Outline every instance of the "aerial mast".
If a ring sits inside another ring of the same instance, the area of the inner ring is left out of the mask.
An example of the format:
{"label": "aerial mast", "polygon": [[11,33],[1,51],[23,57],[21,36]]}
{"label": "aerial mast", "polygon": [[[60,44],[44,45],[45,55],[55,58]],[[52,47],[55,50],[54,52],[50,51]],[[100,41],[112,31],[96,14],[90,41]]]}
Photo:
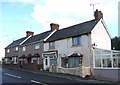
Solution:
{"label": "aerial mast", "polygon": [[99,3],[92,3],[94,4],[90,4],[90,6],[93,6],[93,14],[95,10],[94,9],[95,5],[101,4]]}

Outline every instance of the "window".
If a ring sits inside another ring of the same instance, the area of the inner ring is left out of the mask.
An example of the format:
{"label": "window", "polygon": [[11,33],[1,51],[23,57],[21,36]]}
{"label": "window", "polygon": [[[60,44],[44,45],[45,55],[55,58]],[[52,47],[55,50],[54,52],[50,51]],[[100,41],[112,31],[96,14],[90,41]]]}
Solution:
{"label": "window", "polygon": [[49,45],[49,49],[55,49],[55,42],[50,42]]}
{"label": "window", "polygon": [[46,61],[45,65],[48,65],[48,61],[49,60],[45,59],[45,63]]}
{"label": "window", "polygon": [[61,60],[61,66],[65,68],[67,67],[68,62],[68,58],[64,57],[62,57]]}
{"label": "window", "polygon": [[7,49],[7,53],[11,52],[10,51],[10,49]]}
{"label": "window", "polygon": [[81,37],[80,36],[78,37],[73,37],[72,40],[72,45],[80,45],[81,43]]}
{"label": "window", "polygon": [[16,46],[15,51],[18,51],[18,47],[17,48]]}
{"label": "window", "polygon": [[35,49],[39,49],[40,48],[40,44],[35,44]]}
{"label": "window", "polygon": [[79,67],[80,65],[81,63],[82,65],[82,58],[78,57],[69,57],[68,60],[68,67],[70,68]]}
{"label": "window", "polygon": [[26,51],[26,47],[25,46],[21,49],[24,51]]}
{"label": "window", "polygon": [[120,51],[104,50],[102,48],[101,50],[99,49],[95,49],[95,57],[94,55],[95,59],[95,66],[94,64],[95,68],[120,68],[120,61],[119,63],[120,59]]}

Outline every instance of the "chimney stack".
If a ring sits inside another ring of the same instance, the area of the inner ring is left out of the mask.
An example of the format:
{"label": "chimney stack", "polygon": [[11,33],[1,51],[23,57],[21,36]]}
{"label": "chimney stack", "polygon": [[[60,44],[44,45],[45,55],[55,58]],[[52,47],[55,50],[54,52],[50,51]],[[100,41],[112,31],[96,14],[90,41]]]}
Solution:
{"label": "chimney stack", "polygon": [[96,11],[94,13],[95,20],[99,20],[99,19],[103,18],[103,14],[100,10],[99,12],[97,8]]}
{"label": "chimney stack", "polygon": [[29,37],[30,35],[33,36],[34,34],[34,32],[30,31],[26,31],[26,37]]}
{"label": "chimney stack", "polygon": [[54,29],[59,30],[59,25],[54,23],[51,23],[50,26],[52,31],[56,30]]}

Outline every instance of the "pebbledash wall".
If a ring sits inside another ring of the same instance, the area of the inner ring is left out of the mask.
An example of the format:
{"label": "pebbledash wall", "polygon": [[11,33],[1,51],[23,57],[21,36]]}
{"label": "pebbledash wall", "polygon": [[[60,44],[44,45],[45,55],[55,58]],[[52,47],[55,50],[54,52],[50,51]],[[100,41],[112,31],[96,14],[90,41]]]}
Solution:
{"label": "pebbledash wall", "polygon": [[[81,76],[85,77],[83,76],[92,74],[90,73],[91,72],[87,70],[90,70],[90,66],[91,64],[90,59],[91,53],[90,49],[91,50],[90,35],[90,34],[86,35],[81,35],[81,45],[73,46],[72,43],[72,38],[68,38],[56,41],[55,42],[55,49],[52,50],[58,50],[58,58],[57,60],[58,72],[63,73],[67,73]],[[61,58],[64,57],[68,56],[70,54],[75,52],[77,52],[83,55],[82,59],[83,61],[82,60],[82,65],[79,66],[81,67],[71,68],[65,68],[61,67]],[[49,43],[45,43],[44,46],[44,51],[48,51],[49,50],[50,52],[49,47]]]}
{"label": "pebbledash wall", "polygon": [[[113,57],[113,55],[111,55],[115,53],[112,53],[111,52],[113,52],[113,50],[111,50],[111,39],[109,33],[110,32],[106,29],[103,29],[105,25],[104,21],[102,19],[95,27],[92,31],[91,40],[93,44],[94,42],[96,46],[94,46],[102,50],[103,50],[107,51],[105,50],[106,48],[108,52],[109,51],[111,53],[109,53],[105,54],[105,55],[102,53],[100,54],[104,56],[109,55]],[[100,80],[106,80],[111,81],[120,82],[120,77],[118,76],[120,72],[120,67],[113,68],[111,67],[105,67],[107,68],[103,67],[97,68],[94,66],[92,66],[93,70],[92,68],[93,77]],[[90,61],[94,63],[92,64],[95,65],[95,56],[94,56],[96,53],[94,51],[95,49],[92,50],[93,56],[93,61]],[[118,50],[118,57],[119,55],[118,59],[118,62],[120,62],[120,53]],[[107,59],[107,57],[103,58],[106,59]],[[102,59],[101,62],[103,62]],[[98,24],[101,23],[103,24]]]}
{"label": "pebbledash wall", "polygon": [[91,43],[96,45],[97,48],[106,49],[111,50],[111,37],[107,28],[105,24],[104,20],[101,19],[91,32]]}
{"label": "pebbledash wall", "polygon": [[[103,20],[101,19],[98,23],[93,29],[90,34],[85,35],[81,35],[81,43],[82,41],[81,45],[77,46],[72,46],[72,38],[68,38],[55,41],[55,49],[51,49],[54,50],[58,50],[58,58],[57,60],[58,72],[63,73],[71,74],[80,76],[85,77],[86,75],[90,75],[97,79],[104,80],[119,82],[120,82],[120,80],[118,76],[118,74],[120,70],[119,68],[114,68],[116,69],[110,68],[106,68],[102,69],[100,68],[96,68],[94,67],[95,63],[93,62],[95,62],[94,57],[94,48],[97,48],[106,49],[110,51],[111,51],[111,38],[105,24]],[[61,58],[64,57],[65,57],[70,54],[74,52],[78,52],[83,55],[82,59],[83,61],[82,65],[79,66],[81,67],[71,68],[65,68],[61,67]],[[44,51],[52,51],[49,48],[49,43],[44,43]]]}

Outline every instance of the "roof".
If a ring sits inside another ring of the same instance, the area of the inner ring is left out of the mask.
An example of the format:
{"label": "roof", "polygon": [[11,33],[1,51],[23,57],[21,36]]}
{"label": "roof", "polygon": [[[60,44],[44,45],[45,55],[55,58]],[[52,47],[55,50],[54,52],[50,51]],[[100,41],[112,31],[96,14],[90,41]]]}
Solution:
{"label": "roof", "polygon": [[84,56],[80,53],[78,52],[74,52],[66,56],[71,57],[80,57]]}
{"label": "roof", "polygon": [[14,41],[5,48],[9,48],[20,45],[20,43],[26,39],[28,37],[24,37],[22,38],[21,38],[17,40]]}
{"label": "roof", "polygon": [[33,36],[31,37],[22,44],[23,45],[35,42],[45,39],[46,37],[50,35],[52,31],[47,31]]}
{"label": "roof", "polygon": [[98,22],[100,20],[96,21],[95,19],[93,20],[92,20],[85,22],[75,25],[62,29],[55,32],[51,37],[46,40],[46,42],[48,42],[62,39],[71,37],[80,35],[88,33],[90,33],[95,26]]}

